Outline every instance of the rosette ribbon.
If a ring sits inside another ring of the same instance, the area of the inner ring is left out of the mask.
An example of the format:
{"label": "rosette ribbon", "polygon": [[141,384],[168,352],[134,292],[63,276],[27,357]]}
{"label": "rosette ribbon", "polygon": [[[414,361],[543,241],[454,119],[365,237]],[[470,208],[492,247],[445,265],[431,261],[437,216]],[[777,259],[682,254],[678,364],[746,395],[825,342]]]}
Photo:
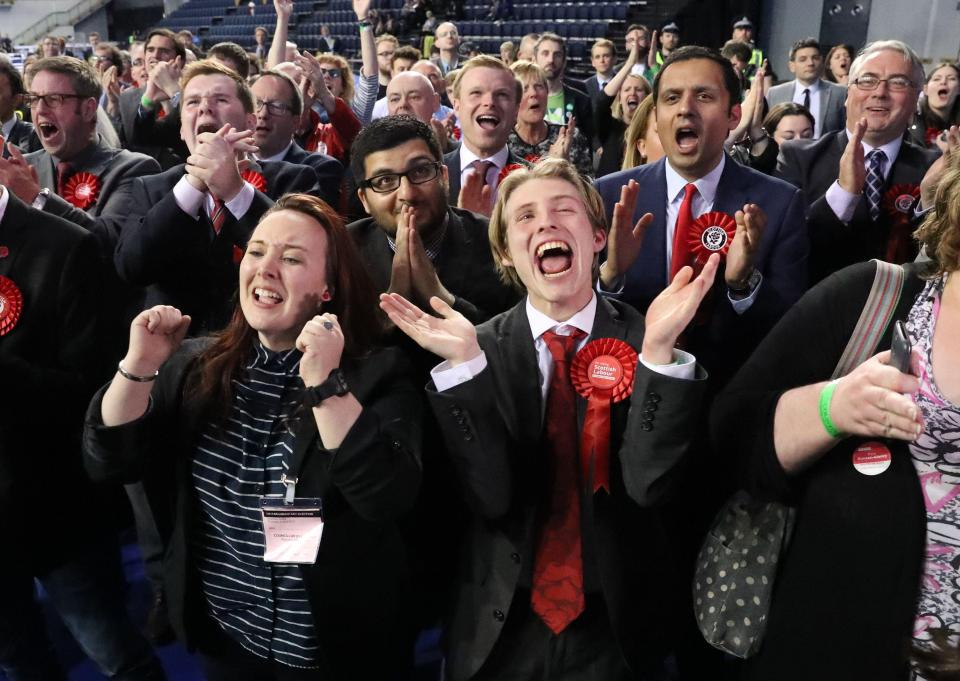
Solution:
{"label": "rosette ribbon", "polygon": [[626,399],[632,392],[638,356],[637,351],[624,341],[612,338],[600,338],[587,343],[576,355],[571,364],[571,382],[576,391],[587,400],[587,409],[581,434],[580,453],[583,481],[586,486],[592,481],[592,492],[597,492],[602,488],[609,493],[611,413],[612,404]]}
{"label": "rosette ribbon", "polygon": [[692,225],[687,235],[689,251],[694,260],[694,268],[699,271],[713,253],[719,253],[723,261],[736,234],[736,223],[733,217],[721,211],[712,211],[701,215]]}
{"label": "rosette ribbon", "polygon": [[885,259],[889,262],[903,262],[912,258],[911,247],[911,236],[913,229],[911,222],[911,216],[914,204],[920,195],[920,185],[906,184],[896,184],[889,188],[884,194],[881,200],[881,207],[890,219],[890,228]]}
{"label": "rosette ribbon", "polygon": [[100,179],[95,175],[88,172],[78,172],[70,178],[63,190],[63,198],[79,209],[85,210],[97,201],[101,187]]}
{"label": "rosette ribbon", "polygon": [[240,173],[243,180],[251,184],[257,191],[264,192],[266,191],[266,182],[264,176],[260,173],[254,170],[247,168]]}
{"label": "rosette ribbon", "polygon": [[526,168],[523,164],[516,163],[512,163],[505,166],[499,173],[497,187],[510,174],[516,170]]}
{"label": "rosette ribbon", "polygon": [[0,336],[5,335],[15,327],[20,317],[23,306],[23,296],[21,292],[12,280],[5,276],[0,275]]}

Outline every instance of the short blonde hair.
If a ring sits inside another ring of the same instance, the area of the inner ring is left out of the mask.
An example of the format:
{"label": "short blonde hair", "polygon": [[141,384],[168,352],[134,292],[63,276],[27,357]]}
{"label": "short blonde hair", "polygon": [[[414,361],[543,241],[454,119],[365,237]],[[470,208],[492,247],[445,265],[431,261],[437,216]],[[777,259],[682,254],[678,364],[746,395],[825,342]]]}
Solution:
{"label": "short blonde hair", "polygon": [[540,66],[533,62],[525,60],[520,60],[513,63],[509,68],[517,79],[521,82],[521,87],[527,78],[532,78],[545,85],[547,84],[547,77],[545,72]]}
{"label": "short blonde hair", "polygon": [[460,93],[460,88],[464,75],[473,69],[484,67],[502,71],[508,74],[515,82],[516,86],[515,90],[516,100],[518,104],[522,96],[522,84],[516,78],[513,72],[498,58],[488,55],[479,55],[470,59],[461,67],[453,84],[454,98],[459,99]]}
{"label": "short blonde hair", "polygon": [[[579,194],[594,232],[607,231],[607,223],[602,199],[593,185],[581,176],[574,165],[564,159],[554,158],[544,158],[533,167],[513,170],[498,186],[498,197],[489,220],[488,235],[496,269],[502,281],[522,291],[524,287],[514,267],[503,264],[503,260],[508,257],[507,234],[509,218],[506,214],[506,204],[514,191],[528,181],[540,179],[557,179],[564,180],[575,188]],[[599,253],[594,262],[594,279],[598,273]]]}
{"label": "short blonde hair", "polygon": [[933,209],[924,220],[921,226],[915,233],[915,237],[925,246],[927,254],[934,262],[938,274],[951,273],[960,270],[960,154],[952,154],[947,163],[947,167],[936,189]]}

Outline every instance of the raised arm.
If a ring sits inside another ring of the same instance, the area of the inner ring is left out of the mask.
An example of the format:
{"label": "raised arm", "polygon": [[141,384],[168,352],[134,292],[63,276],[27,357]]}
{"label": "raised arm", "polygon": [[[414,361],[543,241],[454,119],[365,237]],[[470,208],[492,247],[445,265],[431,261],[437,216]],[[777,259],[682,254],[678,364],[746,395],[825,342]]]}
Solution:
{"label": "raised arm", "polygon": [[277,18],[273,40],[268,54],[266,68],[270,69],[285,61],[286,42],[288,38],[290,18],[293,10],[293,0],[274,0],[274,4]]}

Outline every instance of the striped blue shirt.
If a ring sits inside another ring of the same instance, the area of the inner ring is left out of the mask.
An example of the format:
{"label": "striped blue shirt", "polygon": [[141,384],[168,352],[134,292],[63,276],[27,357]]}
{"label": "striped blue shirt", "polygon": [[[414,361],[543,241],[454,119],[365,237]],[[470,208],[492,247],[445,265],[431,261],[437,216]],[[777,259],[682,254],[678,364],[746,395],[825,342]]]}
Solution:
{"label": "striped blue shirt", "polygon": [[287,426],[287,418],[294,413],[300,401],[299,351],[270,352],[257,343],[243,380],[233,380],[233,402],[228,419],[220,425],[210,424],[202,431],[191,463],[198,523],[192,541],[209,614],[226,633],[251,653],[293,667],[316,668],[319,648],[300,566],[265,562],[260,500],[264,495],[283,496],[284,486],[279,482],[284,468],[284,455],[292,453],[294,435]]}

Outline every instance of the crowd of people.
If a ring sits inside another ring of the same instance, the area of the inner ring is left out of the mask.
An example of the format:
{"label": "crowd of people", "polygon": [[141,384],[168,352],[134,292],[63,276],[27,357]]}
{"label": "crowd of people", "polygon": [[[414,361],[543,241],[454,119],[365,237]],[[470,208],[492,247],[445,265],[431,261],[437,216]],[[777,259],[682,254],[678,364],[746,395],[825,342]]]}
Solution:
{"label": "crowd of people", "polygon": [[[0,55],[0,504],[0,528],[12,553],[0,568],[0,669],[11,679],[64,679],[33,592],[36,579],[83,650],[110,679],[166,679],[153,646],[177,638],[194,653],[211,681],[409,678],[418,633],[441,627],[445,679],[709,680],[960,679],[960,478],[956,473],[960,378],[960,65],[944,61],[926,70],[914,49],[898,39],[829,47],[803,37],[788,52],[791,79],[779,83],[754,39],[751,19],[738,16],[723,47],[682,46],[680,25],[628,26],[622,56],[609,38],[592,45],[590,78],[570,78],[564,37],[534,33],[492,55],[467,55],[456,25],[413,0],[404,16],[434,20],[428,54],[377,28],[369,0],[352,0],[361,37],[357,72],[327,30],[323,52],[304,52],[289,38],[295,0],[275,0],[276,25],[257,28],[254,52],[227,41],[200,51],[191,37],[156,27],[124,50],[93,35],[86,55],[66,56],[62,41],[48,35],[21,72]],[[737,490],[795,509],[794,533],[779,562],[762,646],[744,662],[707,646],[698,629],[691,583],[697,551],[722,501]],[[124,605],[113,491],[124,488],[154,599],[146,630],[132,624]],[[877,261],[903,266],[894,310],[873,326],[870,358],[845,375],[831,376],[886,270]],[[906,329],[906,361],[890,337]]]}

